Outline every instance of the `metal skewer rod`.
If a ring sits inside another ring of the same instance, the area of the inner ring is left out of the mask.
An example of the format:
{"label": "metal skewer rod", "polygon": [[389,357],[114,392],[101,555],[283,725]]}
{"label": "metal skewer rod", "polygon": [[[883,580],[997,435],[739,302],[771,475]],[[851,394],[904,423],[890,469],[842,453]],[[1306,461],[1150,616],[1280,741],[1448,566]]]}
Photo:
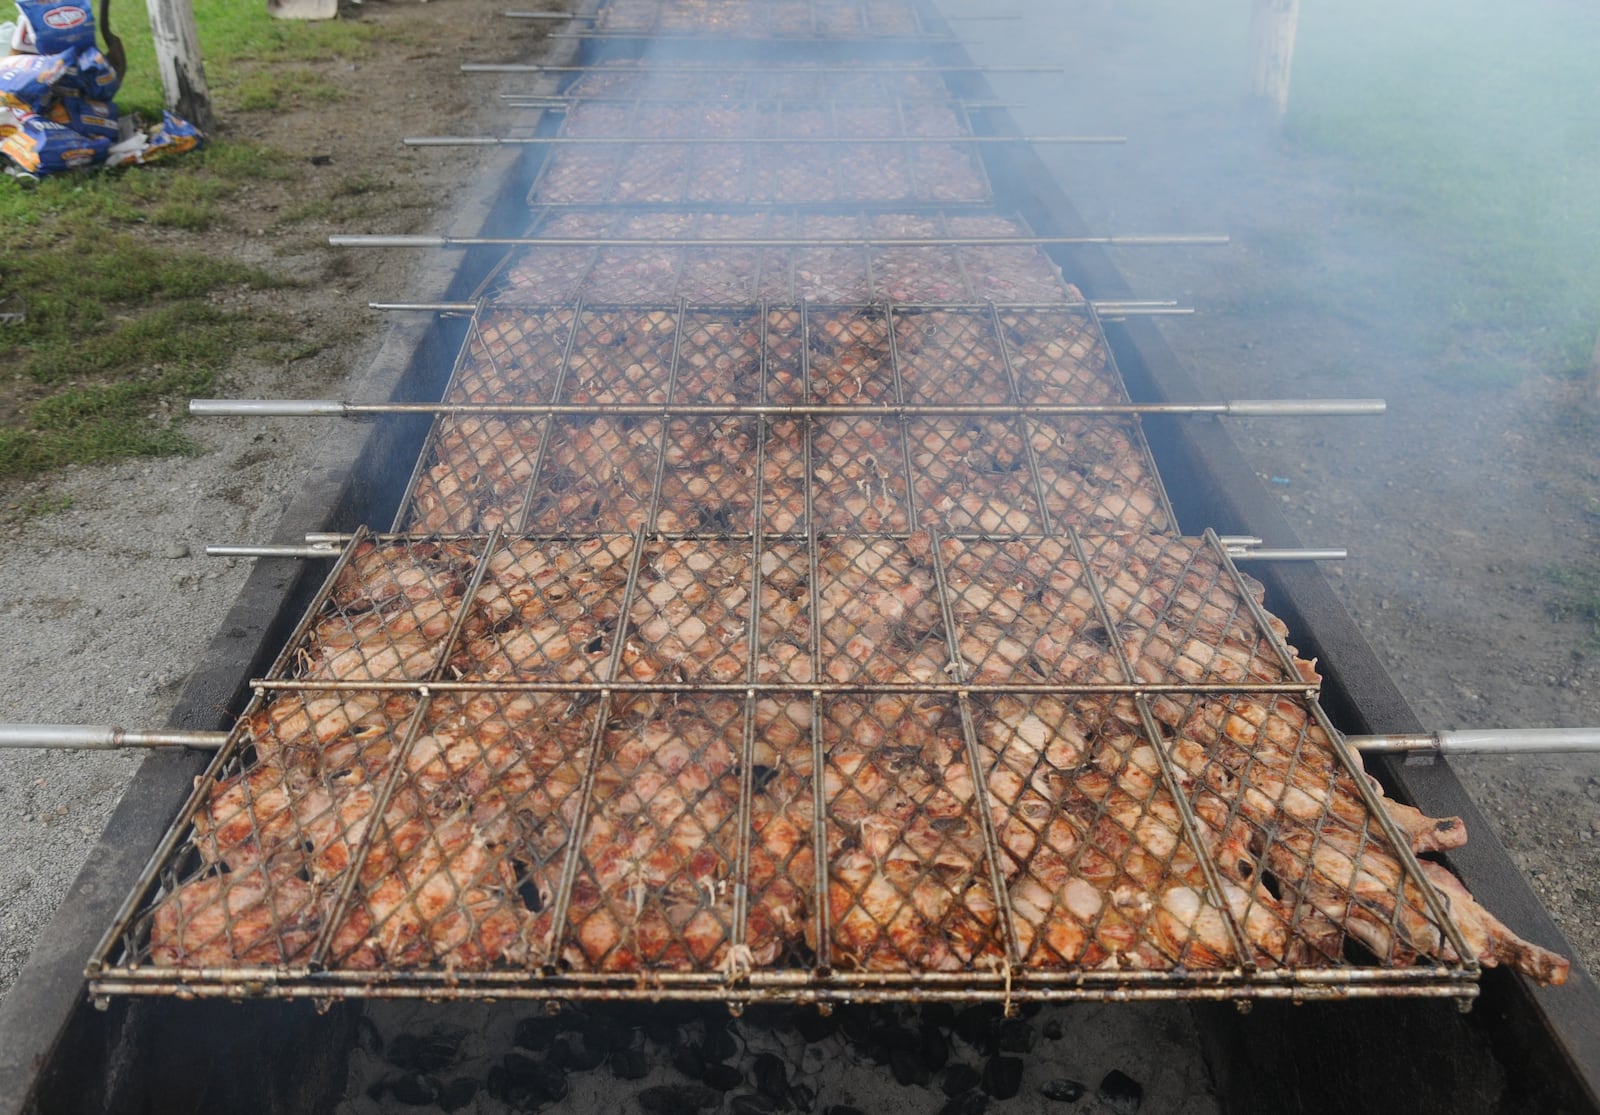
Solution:
{"label": "metal skewer rod", "polygon": [[[1191,315],[1196,311],[1191,307],[1179,307],[1175,301],[1156,301],[1105,302],[1089,301],[1089,305],[1102,315],[1121,316],[1172,314]],[[459,313],[474,313],[480,306],[475,302],[383,302],[369,301],[367,308],[382,311]]]}
{"label": "metal skewer rod", "polygon": [[1365,416],[1385,413],[1386,403],[1378,399],[1244,400],[1209,403],[1034,404],[885,404],[863,405],[833,404],[710,404],[672,405],[657,403],[618,404],[472,403],[423,402],[353,403],[336,400],[294,399],[270,400],[193,399],[189,405],[190,414],[208,416],[275,417],[348,417],[389,414],[431,414],[472,415],[483,414],[658,416],[904,416],[1048,416],[1158,414],[1275,417]]}
{"label": "metal skewer rod", "polygon": [[[508,108],[538,108],[550,111],[564,111],[574,104],[604,104],[631,105],[635,104],[692,106],[702,103],[692,98],[678,96],[656,97],[617,97],[549,94],[503,93],[499,96]],[[1016,110],[1030,107],[1027,103],[1017,102],[921,98],[901,98],[902,103],[911,106],[952,106],[967,110]]]}
{"label": "metal skewer rod", "polygon": [[1348,559],[1348,551],[1343,548],[1278,548],[1224,547],[1230,557],[1236,561],[1271,561],[1276,562],[1299,561],[1340,561]]}
{"label": "metal skewer rod", "polygon": [[1428,733],[1359,736],[1345,736],[1345,744],[1362,753],[1450,755],[1459,754],[1494,754],[1498,755],[1585,752],[1600,752],[1600,727],[1585,728],[1535,729],[1444,730]]}
{"label": "metal skewer rod", "polygon": [[[658,35],[651,29],[627,30],[616,30],[552,32],[546,37],[559,40],[568,39],[631,42],[643,40],[671,42],[695,42],[698,36],[687,32],[680,32]],[[847,44],[852,40],[842,36],[823,35],[782,37],[756,33],[742,35],[730,34],[719,40],[728,43],[749,43],[774,44],[786,46]],[[968,46],[983,46],[982,41],[960,39],[944,34],[897,34],[883,36],[875,41],[890,45],[907,44],[958,44]]]}
{"label": "metal skewer rod", "polygon": [[1096,135],[979,136],[967,135],[909,136],[905,135],[824,137],[814,136],[787,137],[775,136],[744,137],[598,136],[538,136],[516,137],[479,136],[406,136],[402,142],[409,147],[546,146],[663,145],[826,145],[849,144],[899,145],[962,144],[1120,144],[1128,142],[1126,136]]}
{"label": "metal skewer rod", "polygon": [[100,750],[120,750],[136,748],[168,748],[183,747],[212,750],[220,748],[229,736],[227,732],[173,730],[139,731],[116,726],[93,726],[50,724],[0,724],[0,749],[14,748]]}
{"label": "metal skewer rod", "polygon": [[698,238],[496,237],[460,237],[429,235],[372,234],[334,234],[327,239],[331,246],[354,247],[432,248],[494,246],[693,248],[732,247],[934,247],[1075,245],[1121,247],[1170,246],[1227,246],[1232,240],[1225,234],[1172,234],[1053,237],[953,237],[931,238],[834,237],[820,238],[739,238],[717,239]]}
{"label": "metal skewer rod", "polygon": [[338,557],[341,551],[339,547],[322,544],[308,544],[299,546],[290,545],[210,544],[205,547],[205,555],[211,557],[283,558],[307,558]]}
{"label": "metal skewer rod", "polygon": [[1062,66],[983,66],[907,65],[817,66],[791,65],[701,66],[651,66],[647,69],[635,66],[609,64],[587,65],[551,65],[528,63],[461,63],[460,70],[465,73],[615,73],[646,77],[669,73],[702,74],[776,73],[781,74],[860,73],[1021,73],[1060,74],[1066,72]]}

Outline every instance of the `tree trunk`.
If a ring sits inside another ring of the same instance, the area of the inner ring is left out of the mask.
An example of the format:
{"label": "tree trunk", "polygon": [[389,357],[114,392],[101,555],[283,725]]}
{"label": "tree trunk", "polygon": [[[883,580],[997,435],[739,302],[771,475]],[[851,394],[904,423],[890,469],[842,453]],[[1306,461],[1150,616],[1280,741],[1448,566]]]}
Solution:
{"label": "tree trunk", "polygon": [[1286,110],[1289,96],[1290,76],[1299,9],[1299,0],[1254,0],[1250,32],[1251,78],[1251,94],[1268,108],[1275,122],[1281,122]]}
{"label": "tree trunk", "polygon": [[194,16],[189,0],[146,0],[157,59],[167,107],[205,132],[210,130],[214,122],[199,46]]}

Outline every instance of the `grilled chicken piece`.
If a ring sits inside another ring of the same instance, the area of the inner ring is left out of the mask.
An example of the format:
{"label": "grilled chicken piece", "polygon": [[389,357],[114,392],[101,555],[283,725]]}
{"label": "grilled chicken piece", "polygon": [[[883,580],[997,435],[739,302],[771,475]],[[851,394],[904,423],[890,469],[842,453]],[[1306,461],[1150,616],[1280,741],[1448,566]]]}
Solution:
{"label": "grilled chicken piece", "polygon": [[1474,951],[1477,960],[1488,967],[1506,963],[1544,985],[1560,985],[1565,983],[1570,971],[1570,963],[1567,959],[1520,938],[1479,904],[1456,877],[1441,865],[1423,861],[1423,871],[1438,890],[1468,946]]}

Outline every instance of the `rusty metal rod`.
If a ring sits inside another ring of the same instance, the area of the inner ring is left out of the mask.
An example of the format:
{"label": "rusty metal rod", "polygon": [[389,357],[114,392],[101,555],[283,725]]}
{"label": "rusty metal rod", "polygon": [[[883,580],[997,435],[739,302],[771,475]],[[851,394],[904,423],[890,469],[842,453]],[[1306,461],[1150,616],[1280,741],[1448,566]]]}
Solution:
{"label": "rusty metal rod", "polygon": [[1121,247],[1175,246],[1228,246],[1232,238],[1218,234],[1142,234],[1058,237],[949,237],[897,238],[871,237],[765,238],[696,238],[498,237],[464,237],[400,234],[333,234],[327,239],[331,247],[423,247],[534,246],[557,247],[755,247],[774,248],[797,247],[938,247],[1017,246],[1098,246]]}
{"label": "rusty metal rod", "polygon": [[203,750],[218,750],[229,736],[227,732],[166,729],[150,731],[133,730],[117,726],[97,726],[50,724],[0,724],[0,749],[26,749],[121,750],[139,748],[173,748],[184,747]]}
{"label": "rusty metal rod", "polygon": [[757,136],[751,137],[675,136],[419,136],[405,137],[401,142],[409,147],[535,146],[674,145],[885,145],[996,144],[1022,143],[1033,144],[1123,144],[1128,137],[1117,135],[1055,135],[1005,136],[956,134],[928,136],[893,135],[883,136]]}
{"label": "rusty metal rod", "polygon": [[1145,414],[1178,414],[1265,417],[1367,416],[1385,413],[1386,402],[1375,399],[1245,400],[1209,403],[1035,404],[696,404],[676,405],[660,403],[616,404],[476,403],[417,402],[413,403],[353,403],[336,400],[285,399],[281,400],[194,399],[188,404],[191,415],[257,417],[346,417],[387,414],[451,414],[607,415],[652,417],[821,416],[1057,416]]}
{"label": "rusty metal rod", "polygon": [[1361,753],[1448,755],[1496,755],[1600,752],[1600,727],[1583,728],[1452,730],[1443,730],[1427,733],[1356,736],[1344,736],[1346,744]]}

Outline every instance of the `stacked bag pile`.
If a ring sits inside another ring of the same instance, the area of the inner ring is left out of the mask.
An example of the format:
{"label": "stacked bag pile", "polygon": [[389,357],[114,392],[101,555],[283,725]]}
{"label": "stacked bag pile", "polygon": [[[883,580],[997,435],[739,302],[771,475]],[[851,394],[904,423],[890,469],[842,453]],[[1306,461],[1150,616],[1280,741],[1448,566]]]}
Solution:
{"label": "stacked bag pile", "polygon": [[113,98],[121,84],[121,76],[97,46],[91,0],[16,0],[19,18],[11,39],[12,55],[0,59],[0,152],[17,173],[43,175],[83,167],[141,163],[198,146],[202,139],[194,127],[169,112],[148,134],[120,118]]}

